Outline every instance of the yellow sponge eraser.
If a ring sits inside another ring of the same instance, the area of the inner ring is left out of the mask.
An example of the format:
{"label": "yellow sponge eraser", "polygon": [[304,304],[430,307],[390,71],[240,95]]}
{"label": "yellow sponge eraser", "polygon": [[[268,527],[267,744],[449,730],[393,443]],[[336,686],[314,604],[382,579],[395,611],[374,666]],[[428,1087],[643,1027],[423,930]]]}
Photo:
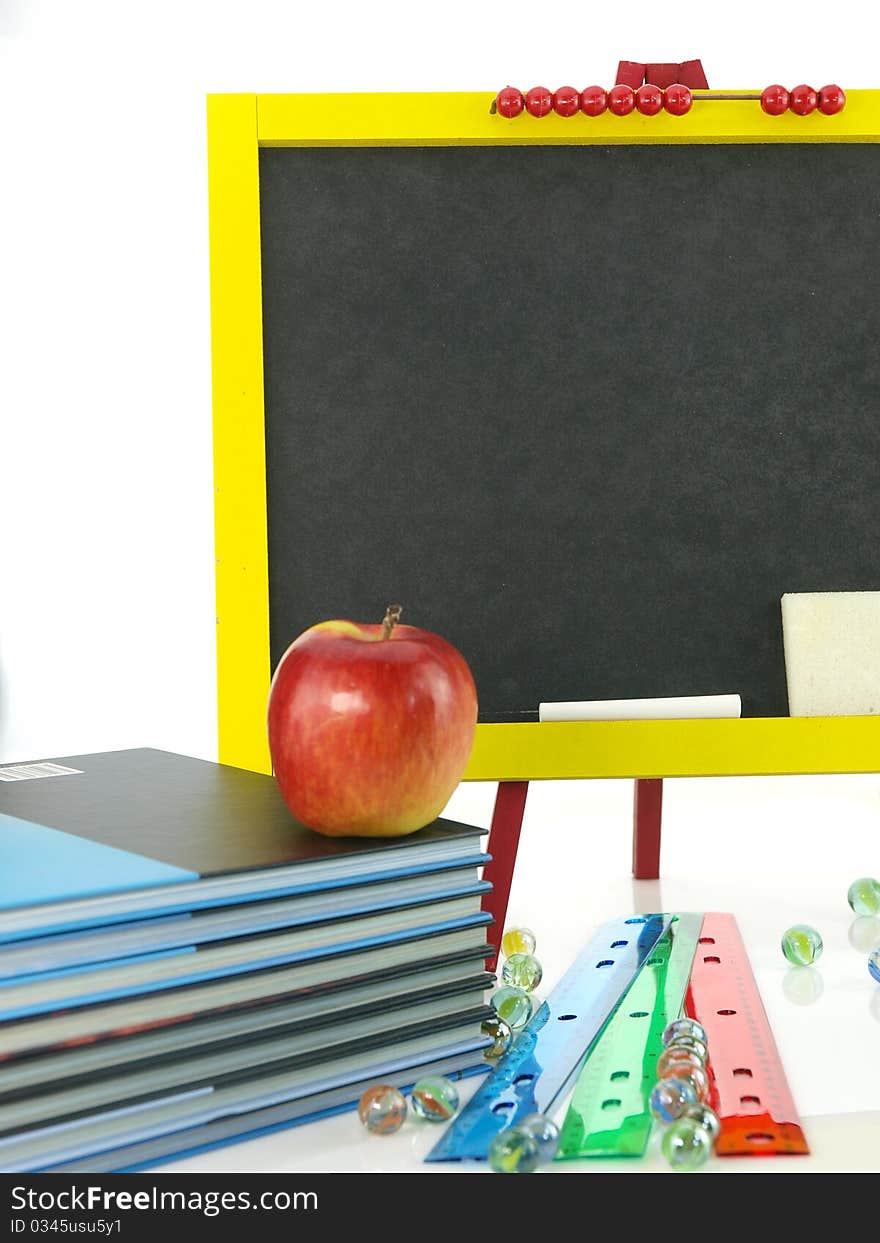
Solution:
{"label": "yellow sponge eraser", "polygon": [[789,711],[791,716],[870,715],[880,713],[880,591],[832,592],[790,593],[783,595],[781,603]]}

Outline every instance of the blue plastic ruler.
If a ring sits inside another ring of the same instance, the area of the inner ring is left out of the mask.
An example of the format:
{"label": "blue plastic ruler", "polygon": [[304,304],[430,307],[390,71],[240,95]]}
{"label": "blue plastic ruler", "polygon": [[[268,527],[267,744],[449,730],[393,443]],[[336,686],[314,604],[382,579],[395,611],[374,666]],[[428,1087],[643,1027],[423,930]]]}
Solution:
{"label": "blue plastic ruler", "polygon": [[663,1051],[662,1034],[669,1021],[681,1014],[703,920],[702,914],[683,913],[673,919],[667,932],[658,942],[620,1005],[591,1049],[577,1081],[563,1126],[556,1159],[608,1156],[640,1156],[645,1150],[653,1123],[648,1101],[657,1079],[656,1062]]}
{"label": "blue plastic ruler", "polygon": [[602,926],[549,995],[479,1089],[425,1159],[431,1162],[471,1159],[485,1160],[493,1138],[513,1123],[533,1113],[548,1113],[572,1084],[592,1045],[661,937],[667,932],[672,915],[652,914],[616,920]]}

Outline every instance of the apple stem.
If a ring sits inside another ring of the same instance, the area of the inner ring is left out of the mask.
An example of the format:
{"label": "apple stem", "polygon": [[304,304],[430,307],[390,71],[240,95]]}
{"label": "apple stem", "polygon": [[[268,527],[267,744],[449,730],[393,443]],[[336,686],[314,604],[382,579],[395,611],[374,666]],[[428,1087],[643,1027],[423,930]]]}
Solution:
{"label": "apple stem", "polygon": [[382,639],[389,639],[395,626],[399,620],[402,612],[402,607],[398,604],[392,604],[387,607],[382,624]]}

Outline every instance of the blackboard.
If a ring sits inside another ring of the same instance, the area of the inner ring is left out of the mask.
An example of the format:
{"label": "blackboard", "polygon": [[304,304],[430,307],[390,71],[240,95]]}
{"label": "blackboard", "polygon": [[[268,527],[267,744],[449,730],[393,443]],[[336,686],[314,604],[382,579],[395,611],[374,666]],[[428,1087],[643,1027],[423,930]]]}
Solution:
{"label": "blackboard", "polygon": [[880,589],[880,360],[876,276],[880,254],[880,148],[871,144],[768,145],[261,149],[260,182],[271,654],[273,667],[294,635],[321,618],[381,619],[386,603],[400,601],[406,621],[443,633],[464,652],[476,677],[483,721],[529,719],[543,700],[740,692],[746,716],[787,714],[779,598],[786,591]]}

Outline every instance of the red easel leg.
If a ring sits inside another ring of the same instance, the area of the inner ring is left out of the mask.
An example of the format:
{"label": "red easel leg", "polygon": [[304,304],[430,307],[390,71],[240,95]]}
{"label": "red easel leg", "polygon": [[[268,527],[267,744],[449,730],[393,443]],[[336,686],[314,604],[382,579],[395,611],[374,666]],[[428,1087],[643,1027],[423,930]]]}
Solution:
{"label": "red easel leg", "polygon": [[663,779],[637,779],[634,783],[633,850],[633,874],[636,879],[657,879],[659,875],[663,789]]}
{"label": "red easel leg", "polygon": [[493,889],[483,896],[482,909],[493,916],[494,928],[491,934],[496,946],[496,953],[488,962],[488,970],[494,970],[502,937],[528,789],[528,782],[499,782],[488,842],[488,851],[493,859],[484,868],[483,879],[492,883]]}

